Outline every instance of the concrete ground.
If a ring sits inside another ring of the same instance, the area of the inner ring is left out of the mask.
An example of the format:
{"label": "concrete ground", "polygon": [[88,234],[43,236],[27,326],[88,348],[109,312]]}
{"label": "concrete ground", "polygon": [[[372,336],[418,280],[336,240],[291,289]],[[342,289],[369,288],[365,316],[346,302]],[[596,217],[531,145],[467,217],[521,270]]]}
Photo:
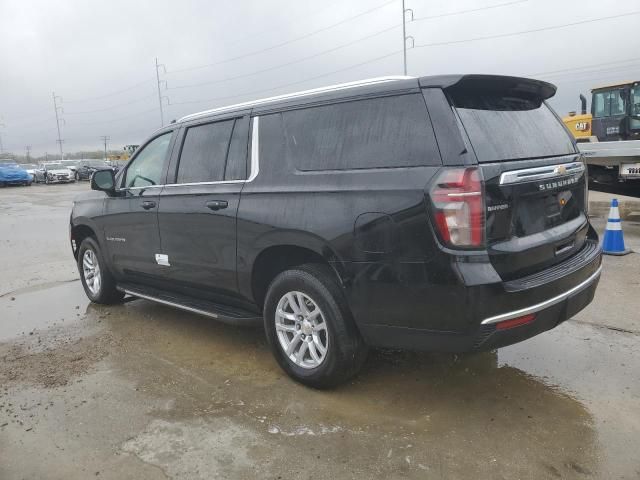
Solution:
{"label": "concrete ground", "polygon": [[[638,479],[640,475],[640,254],[605,258],[602,280],[594,302],[578,316],[554,330],[517,345],[471,356],[397,352],[372,352],[361,375],[351,383],[333,391],[315,391],[300,386],[283,375],[272,358],[261,331],[239,329],[141,300],[110,307],[91,305],[84,295],[68,245],[67,221],[72,197],[87,188],[87,183],[0,189],[0,479],[210,479],[215,478],[254,479],[325,478],[420,479]],[[627,243],[640,252],[640,223],[623,222]],[[601,233],[605,221],[596,217],[594,224]]]}

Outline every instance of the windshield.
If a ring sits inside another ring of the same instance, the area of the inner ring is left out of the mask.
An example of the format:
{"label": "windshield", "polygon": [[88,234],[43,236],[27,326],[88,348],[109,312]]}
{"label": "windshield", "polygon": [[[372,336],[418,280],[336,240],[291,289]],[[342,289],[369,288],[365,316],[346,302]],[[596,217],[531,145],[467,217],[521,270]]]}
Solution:
{"label": "windshield", "polygon": [[546,103],[536,100],[505,96],[498,93],[488,92],[458,92],[452,96],[453,103],[480,162],[487,162],[563,155],[575,153],[573,142],[564,127]]}
{"label": "windshield", "polygon": [[66,168],[63,164],[59,163],[53,163],[45,165],[45,168],[49,170],[56,169],[62,169]]}
{"label": "windshield", "polygon": [[633,115],[640,116],[640,84],[635,84],[631,91],[631,114]]}
{"label": "windshield", "polygon": [[593,95],[593,116],[596,118],[625,115],[625,111],[624,90],[619,88],[598,92]]}

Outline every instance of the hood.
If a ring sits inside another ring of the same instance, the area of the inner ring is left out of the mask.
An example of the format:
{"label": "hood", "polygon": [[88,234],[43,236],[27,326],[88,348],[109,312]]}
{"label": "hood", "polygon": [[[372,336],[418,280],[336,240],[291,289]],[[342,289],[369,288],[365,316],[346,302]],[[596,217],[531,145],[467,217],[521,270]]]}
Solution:
{"label": "hood", "polygon": [[65,175],[70,175],[73,173],[67,168],[62,168],[58,169],[53,169],[47,170],[47,173],[51,173],[57,175],[61,175],[67,174]]}

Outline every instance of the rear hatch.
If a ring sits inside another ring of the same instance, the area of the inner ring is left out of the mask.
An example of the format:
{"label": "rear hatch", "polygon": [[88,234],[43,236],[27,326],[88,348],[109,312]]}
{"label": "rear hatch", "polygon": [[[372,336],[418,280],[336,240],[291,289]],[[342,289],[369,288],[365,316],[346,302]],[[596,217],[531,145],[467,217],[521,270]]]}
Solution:
{"label": "rear hatch", "polygon": [[585,165],[564,125],[544,100],[555,94],[555,87],[544,82],[510,77],[486,77],[459,82],[446,90],[479,163],[485,186],[486,242],[492,264],[505,281],[536,272],[560,262],[575,253],[583,247],[588,229]]}

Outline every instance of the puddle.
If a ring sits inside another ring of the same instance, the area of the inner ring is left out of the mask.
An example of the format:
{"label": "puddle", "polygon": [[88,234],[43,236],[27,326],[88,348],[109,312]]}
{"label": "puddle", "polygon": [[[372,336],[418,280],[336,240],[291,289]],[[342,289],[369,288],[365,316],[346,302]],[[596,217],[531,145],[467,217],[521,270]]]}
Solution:
{"label": "puddle", "polygon": [[0,342],[23,335],[27,335],[35,330],[40,331],[58,326],[71,325],[84,316],[90,304],[79,282],[63,283],[53,286],[34,287],[0,297]]}

